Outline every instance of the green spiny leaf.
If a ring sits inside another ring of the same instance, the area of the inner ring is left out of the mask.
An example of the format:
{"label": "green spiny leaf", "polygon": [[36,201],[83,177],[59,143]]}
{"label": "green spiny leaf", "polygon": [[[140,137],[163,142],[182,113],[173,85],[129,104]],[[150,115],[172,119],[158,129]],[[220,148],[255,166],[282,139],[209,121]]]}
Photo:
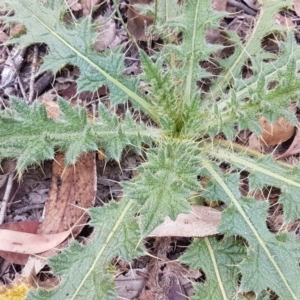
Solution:
{"label": "green spiny leaf", "polygon": [[[208,132],[213,136],[220,132],[224,132],[228,138],[234,137],[238,130],[249,129],[259,135],[261,134],[261,127],[258,122],[258,118],[263,115],[272,123],[282,117],[284,117],[296,125],[297,121],[296,117],[287,108],[293,100],[297,99],[299,95],[299,91],[298,87],[300,83],[299,70],[299,66],[297,62],[300,58],[300,50],[291,31],[287,35],[286,41],[279,44],[281,50],[280,54],[272,63],[268,62],[264,62],[257,58],[252,59],[257,71],[250,79],[233,78],[233,87],[228,93],[223,95],[221,100],[214,106],[210,105],[210,114],[205,117],[205,121],[201,127],[202,132]],[[269,89],[269,85],[275,82],[279,82],[273,89]],[[209,99],[208,97],[203,103],[204,107]],[[238,129],[234,129],[233,124],[237,124]],[[218,115],[214,114],[217,106]],[[199,115],[199,117],[203,119],[203,115]]]}
{"label": "green spiny leaf", "polygon": [[274,186],[281,189],[281,194],[278,201],[283,204],[285,221],[290,222],[300,218],[300,201],[298,195],[298,191],[300,187],[300,171],[298,167],[293,168],[278,164],[273,161],[271,157],[266,157],[254,160],[255,159],[249,157],[240,155],[238,156],[224,149],[220,149],[216,152],[218,159],[226,159],[226,161],[241,169],[246,170],[250,173],[249,178],[250,189],[261,189],[266,186]]}
{"label": "green spiny leaf", "polygon": [[186,213],[190,211],[190,206],[187,200],[194,191],[200,190],[200,186],[197,180],[198,169],[197,165],[198,161],[197,154],[199,151],[195,143],[178,144],[169,142],[164,144],[157,148],[148,150],[148,161],[138,168],[139,176],[134,180],[128,183],[122,183],[126,197],[137,200],[142,205],[141,214],[142,229],[144,234],[151,232],[167,215],[174,220],[179,213]]}
{"label": "green spiny leaf", "polygon": [[[262,115],[272,122],[282,115],[296,124],[298,119],[286,109],[292,101],[298,99],[300,50],[292,33],[284,34],[282,29],[271,21],[279,10],[292,4],[292,0],[282,1],[260,1],[263,5],[253,31],[243,44],[235,34],[227,33],[235,52],[229,57],[220,61],[216,52],[224,46],[207,44],[205,37],[207,29],[219,27],[220,20],[224,14],[212,11],[210,1],[193,0],[174,6],[175,15],[166,20],[166,29],[161,36],[166,36],[164,50],[151,59],[141,52],[145,96],[140,97],[138,79],[124,76],[124,56],[119,49],[98,54],[92,49],[96,36],[91,18],[84,18],[70,25],[64,24],[61,18],[67,9],[62,0],[48,1],[44,4],[37,0],[28,3],[23,0],[3,1],[14,9],[14,15],[3,18],[7,22],[11,21],[26,24],[26,34],[10,41],[24,46],[36,43],[45,43],[50,48],[40,72],[49,69],[55,72],[68,63],[80,68],[78,90],[94,90],[103,85],[108,87],[112,104],[123,103],[130,99],[153,118],[161,128],[150,127],[138,122],[127,112],[124,120],[112,114],[100,104],[99,116],[89,120],[84,109],[60,101],[61,115],[57,121],[48,118],[44,107],[38,103],[29,108],[17,100],[13,100],[13,107],[0,112],[0,158],[18,158],[18,166],[21,170],[33,162],[53,157],[55,150],[66,151],[68,163],[73,163],[81,152],[103,148],[108,158],[119,160],[124,147],[131,147],[140,152],[143,142],[149,145],[148,161],[138,168],[139,175],[124,186],[125,196],[120,204],[110,204],[104,208],[103,215],[96,209],[91,222],[96,228],[95,238],[85,247],[76,243],[56,257],[50,260],[53,270],[62,277],[61,287],[49,292],[42,291],[29,295],[35,299],[73,299],[77,298],[106,299],[116,299],[112,277],[108,270],[112,256],[119,255],[129,260],[141,253],[135,250],[135,245],[168,215],[173,219],[180,213],[189,211],[188,199],[201,189],[196,177],[200,174],[210,179],[202,195],[211,200],[220,200],[226,205],[219,231],[227,236],[241,236],[245,241],[248,251],[243,263],[235,262],[234,266],[213,264],[218,283],[217,288],[225,298],[231,296],[237,284],[236,269],[240,269],[240,292],[254,290],[257,298],[263,297],[266,289],[271,289],[284,299],[299,299],[300,292],[297,282],[299,275],[299,247],[292,233],[271,234],[266,225],[268,203],[242,197],[239,188],[240,169],[249,172],[250,186],[254,188],[270,185],[280,187],[282,194],[279,201],[283,204],[285,219],[291,221],[299,218],[300,207],[296,196],[299,192],[298,170],[288,171],[279,164],[265,160],[256,160],[223,147],[208,137],[223,132],[231,139],[241,129],[249,129],[259,134],[261,129],[256,120]],[[208,275],[207,286],[196,287],[198,295],[212,295],[213,275],[205,264],[218,260],[221,244],[206,238],[206,248],[211,250],[208,261],[203,262],[197,257],[190,263],[197,267],[203,267]],[[201,65],[218,61],[222,71],[218,79],[212,78],[212,87],[209,93],[198,89],[197,85],[202,79],[213,76]],[[261,45],[263,37],[275,32],[281,34],[280,51],[276,54],[264,51]],[[228,289],[224,285],[224,275],[220,275],[226,268],[234,273]],[[253,74],[250,78],[243,78],[241,70],[247,60]],[[230,168],[225,175],[216,164],[223,162],[230,163]],[[139,213],[142,236],[138,228],[135,219]],[[108,284],[95,285],[99,278]]]}
{"label": "green spiny leaf", "polygon": [[[243,45],[240,41],[238,37],[234,36],[233,40],[235,47],[234,53],[221,65],[226,66],[223,71],[215,82],[211,91],[209,98],[213,100],[216,99],[220,89],[225,90],[229,82],[234,78],[240,78],[242,67],[248,58],[251,62],[253,57],[259,57],[262,59],[270,59],[274,58],[274,55],[263,50],[261,45],[264,37],[271,33],[283,31],[285,29],[275,24],[275,17],[276,13],[285,7],[289,7],[293,4],[292,0],[283,1],[271,0],[261,1],[263,5],[256,20],[255,25],[249,37]],[[229,36],[233,37],[232,32]]]}
{"label": "green spiny leaf", "polygon": [[224,46],[208,44],[205,39],[205,33],[207,29],[215,28],[219,26],[220,19],[225,16],[225,13],[215,12],[211,9],[211,0],[192,0],[185,3],[185,17],[184,22],[181,26],[183,35],[183,41],[181,45],[177,46],[177,58],[183,60],[183,69],[182,75],[184,74],[183,86],[185,90],[184,93],[184,102],[189,103],[193,97],[196,84],[196,80],[198,80],[209,75],[206,71],[199,66],[199,60],[207,60],[211,54],[223,48]]}
{"label": "green spiny leaf", "polygon": [[27,107],[21,100],[14,99],[12,102],[12,110],[0,111],[0,156],[2,159],[7,158],[14,158],[18,159],[17,166],[21,172],[29,165],[34,163],[38,163],[44,159],[54,159],[54,150],[66,151],[66,162],[69,164],[75,163],[78,156],[82,153],[95,150],[102,147],[106,152],[107,159],[112,158],[119,160],[123,150],[127,146],[139,151],[142,143],[149,143],[160,136],[160,130],[153,128],[149,129],[142,123],[139,125],[134,121],[128,112],[124,122],[116,117],[110,115],[106,109],[102,106],[100,108],[100,116],[92,120],[87,117],[85,109],[78,107],[73,107],[64,100],[59,100],[59,106],[61,111],[60,118],[56,121],[47,117],[45,107],[41,103],[35,102],[31,107]]}
{"label": "green spiny leaf", "polygon": [[139,105],[155,119],[157,119],[157,115],[152,106],[136,93],[137,87],[137,82],[135,78],[131,80],[122,74],[124,69],[123,56],[118,51],[114,54],[110,51],[100,54],[95,52],[92,47],[93,44],[96,39],[96,34],[93,30],[92,21],[90,18],[85,18],[73,24],[68,26],[63,23],[61,19],[62,11],[67,9],[64,1],[56,1],[51,5],[43,5],[40,0],[31,1],[29,6],[25,0],[18,0],[7,1],[3,1],[14,8],[15,14],[10,20],[22,21],[27,30],[26,34],[10,40],[10,43],[19,43],[22,47],[36,43],[43,43],[47,44],[50,50],[44,60],[44,64],[40,70],[41,72],[49,69],[55,73],[65,65],[71,64],[80,68],[81,72],[78,84],[80,91],[85,90],[95,90],[103,84],[107,85],[110,91],[110,97],[113,103],[123,103],[129,98],[134,101]]}
{"label": "green spiny leaf", "polygon": [[[295,235],[290,234],[286,234],[284,239],[276,236],[269,231],[266,225],[267,212],[269,205],[265,202],[259,202],[253,199],[240,197],[236,195],[236,186],[233,192],[220,175],[215,170],[212,165],[206,164],[205,168],[212,176],[231,202],[229,207],[222,213],[222,218],[218,228],[220,232],[226,235],[240,235],[249,242],[248,255],[241,267],[242,278],[241,287],[242,292],[253,291],[258,294],[269,287],[284,299],[297,299],[300,292],[300,287],[296,279],[300,274],[300,270],[298,266],[300,245],[296,241]],[[289,256],[286,254],[291,251]]]}
{"label": "green spiny leaf", "polygon": [[208,299],[212,300],[217,299],[234,299],[238,291],[239,270],[237,266],[245,258],[246,254],[245,248],[242,243],[233,238],[228,238],[218,242],[216,238],[208,238],[196,239],[189,247],[188,251],[183,254],[180,258],[180,262],[188,265],[193,269],[200,269],[204,271],[206,280],[204,284],[197,284],[195,295],[190,300],[204,299]]}
{"label": "green spiny leaf", "polygon": [[54,273],[63,277],[63,279],[59,287],[51,291],[39,290],[29,293],[28,300],[39,299],[50,299],[55,300],[68,299],[93,299],[97,300],[108,299],[116,299],[116,293],[113,282],[113,275],[108,272],[109,263],[115,255],[127,260],[130,260],[144,252],[143,248],[136,248],[140,238],[140,231],[135,216],[138,210],[137,206],[130,200],[124,200],[120,203],[111,203],[101,208],[93,208],[89,210],[92,219],[91,224],[95,229],[95,233],[92,241],[85,246],[80,245],[78,242],[73,242],[70,247],[64,250],[59,254],[49,259],[49,263],[52,268]]}

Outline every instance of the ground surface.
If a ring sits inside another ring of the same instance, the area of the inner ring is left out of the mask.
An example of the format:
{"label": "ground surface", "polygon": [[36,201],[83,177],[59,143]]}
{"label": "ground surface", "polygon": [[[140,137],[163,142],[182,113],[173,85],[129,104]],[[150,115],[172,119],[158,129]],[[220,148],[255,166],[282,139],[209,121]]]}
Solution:
{"label": "ground surface", "polygon": [[[34,45],[20,52],[14,47],[0,46],[0,70],[1,74],[0,105],[1,109],[10,106],[9,95],[13,95],[25,99],[29,103],[37,101],[55,102],[57,94],[72,102],[86,107],[91,115],[96,110],[99,102],[107,103],[108,97],[106,89],[101,87],[96,94],[86,93],[77,94],[75,81],[79,74],[77,69],[70,66],[64,67],[59,74],[46,73],[36,76],[42,58],[48,50],[45,45]],[[132,299],[175,299],[180,300],[192,295],[191,281],[203,281],[203,274],[199,271],[195,272],[186,269],[178,263],[168,264],[168,262],[173,261],[184,251],[190,242],[190,238],[182,237],[163,237],[159,238],[149,238],[145,242],[149,252],[155,257],[143,257],[129,264],[119,260],[113,262],[120,276],[115,279],[121,297]],[[10,166],[3,167],[4,172],[0,177],[0,199],[4,199],[6,191],[10,191],[6,208],[1,208],[5,223],[28,220],[40,222],[43,218],[43,211],[53,185],[53,161],[46,161],[39,167],[30,167],[23,175],[20,181],[13,175],[10,187],[9,182]],[[140,47],[149,53],[156,51],[160,48],[160,40],[150,34],[144,24],[150,24],[151,20],[138,15],[133,9],[129,7],[127,1],[119,1],[124,24],[118,20],[113,18],[108,21],[104,38],[95,46],[100,52],[107,47],[113,48],[121,44],[126,55],[126,73],[133,75],[139,74],[140,68],[138,53],[132,39],[136,39]],[[93,205],[100,206],[112,199],[120,201],[122,197],[122,189],[118,182],[131,179],[135,174],[134,169],[146,159],[129,151],[124,154],[120,164],[113,161],[105,162],[100,151],[97,155],[96,167],[96,198]],[[251,31],[256,17],[258,6],[255,0],[241,1],[213,1],[216,10],[227,10],[231,14],[223,20],[221,26],[238,33],[243,40]],[[287,141],[279,146],[275,142],[276,148],[272,143],[262,144],[251,132],[243,131],[239,135],[236,141],[253,149],[267,153],[275,150],[279,153],[285,153],[284,159],[289,163],[298,164],[299,160],[297,156],[291,156],[287,151],[294,140],[300,137],[293,131]],[[274,189],[255,194],[256,199],[263,199],[267,198],[273,203],[268,222],[269,228],[276,233],[281,227],[283,222],[280,205],[276,201],[279,193]],[[12,263],[10,259],[0,257],[0,285],[11,283],[17,274],[22,272],[24,264]],[[294,11],[284,11],[278,17],[278,22],[285,26],[294,26],[299,33],[300,19]],[[113,2],[107,1],[97,7],[93,14],[95,18],[101,22],[109,17],[114,10]],[[70,7],[75,17],[80,17],[90,13],[89,1],[67,1],[74,4]],[[0,24],[0,44],[9,37],[22,31],[22,27],[16,25],[9,28]],[[209,42],[216,43],[221,40],[220,31],[207,32],[207,38]],[[86,225],[77,238],[83,240],[91,234],[92,230]],[[265,41],[265,49],[276,52],[276,47],[271,37]],[[48,269],[44,268],[41,272],[40,279],[45,280],[52,276],[47,275]],[[118,112],[121,116],[124,112],[124,106],[118,106]],[[298,223],[290,226],[289,230],[298,230]],[[128,37],[124,25],[128,27],[133,37]],[[149,3],[145,1],[130,1],[130,3]],[[242,188],[248,193],[247,181]],[[230,47],[226,52],[221,55],[230,55]],[[131,278],[132,274],[130,270],[135,272],[135,280]],[[14,57],[14,63],[9,62],[10,57]],[[125,290],[131,285],[132,291]],[[204,88],[209,83],[202,83]],[[183,297],[177,295],[179,290]],[[86,180],[93,180],[92,176]]]}

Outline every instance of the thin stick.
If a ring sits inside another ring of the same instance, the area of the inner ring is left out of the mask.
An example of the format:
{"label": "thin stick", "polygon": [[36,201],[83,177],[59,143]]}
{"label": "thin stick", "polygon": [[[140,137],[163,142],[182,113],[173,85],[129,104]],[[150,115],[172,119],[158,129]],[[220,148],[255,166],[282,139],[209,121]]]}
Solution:
{"label": "thin stick", "polygon": [[39,50],[38,45],[34,45],[33,54],[32,64],[31,69],[31,75],[30,79],[29,90],[28,102],[30,105],[33,101],[34,95],[34,89],[35,77],[37,69],[37,65]]}
{"label": "thin stick", "polygon": [[40,209],[44,208],[45,205],[43,204],[34,204],[32,205],[28,205],[22,208],[16,209],[14,212],[15,215],[20,215],[28,211],[35,209]]}
{"label": "thin stick", "polygon": [[13,172],[11,172],[8,177],[7,183],[6,187],[5,192],[2,203],[1,202],[0,219],[0,225],[3,224],[6,213],[7,204],[9,199],[10,194],[13,186],[13,181],[15,173]]}
{"label": "thin stick", "polygon": [[256,11],[244,4],[235,0],[228,0],[227,3],[238,8],[239,9],[243,10],[246,14],[248,14],[252,16],[256,16]]}
{"label": "thin stick", "polygon": [[[14,57],[12,57],[8,49],[6,49],[7,54],[8,56],[11,60],[11,64],[13,68],[16,75],[16,76],[24,101],[27,102],[27,98],[24,87],[23,86],[22,82],[19,75],[19,70],[16,66],[14,59]],[[21,55],[22,57],[26,50],[26,48],[24,48],[18,53],[17,54],[17,55]]]}

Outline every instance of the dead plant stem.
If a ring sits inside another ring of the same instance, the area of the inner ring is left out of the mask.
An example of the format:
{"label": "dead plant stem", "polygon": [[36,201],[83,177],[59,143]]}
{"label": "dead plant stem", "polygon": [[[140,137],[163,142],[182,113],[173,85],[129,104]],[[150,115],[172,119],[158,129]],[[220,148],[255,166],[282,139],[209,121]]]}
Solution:
{"label": "dead plant stem", "polygon": [[7,183],[4,196],[1,204],[0,217],[0,225],[3,224],[5,218],[7,205],[11,192],[13,185],[13,181],[15,173],[13,172],[11,172],[8,177],[7,182]]}

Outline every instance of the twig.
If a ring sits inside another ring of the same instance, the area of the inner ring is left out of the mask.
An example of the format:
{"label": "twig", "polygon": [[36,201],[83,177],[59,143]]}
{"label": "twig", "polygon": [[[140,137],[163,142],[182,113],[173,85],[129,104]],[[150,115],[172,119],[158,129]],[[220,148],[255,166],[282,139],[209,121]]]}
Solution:
{"label": "twig", "polygon": [[[16,75],[16,77],[18,81],[19,85],[24,101],[28,102],[27,101],[27,97],[23,85],[19,76],[19,72],[20,66],[18,69],[15,64],[14,57],[12,57],[8,49],[6,49],[7,54],[8,56],[11,60],[11,64],[13,68]],[[23,58],[23,56],[26,50],[26,48],[21,50],[20,54]],[[18,54],[19,56],[19,53]]]}
{"label": "twig", "polygon": [[126,24],[125,23],[122,17],[122,15],[119,9],[119,6],[118,1],[114,0],[113,1],[117,14],[119,20],[123,26],[124,29],[135,45],[138,50],[139,48],[139,47],[135,39],[131,33],[129,31]]}
{"label": "twig", "polygon": [[13,186],[14,172],[11,172],[8,177],[7,183],[6,186],[5,193],[1,204],[0,217],[0,224],[3,224],[6,213],[7,204],[9,199],[10,194]]}
{"label": "twig", "polygon": [[31,104],[33,100],[34,94],[34,86],[35,78],[37,67],[38,56],[39,52],[38,45],[34,45],[33,54],[32,64],[31,69],[31,75],[30,79],[29,90],[28,103]]}
{"label": "twig", "polygon": [[34,92],[36,97],[37,97],[42,94],[42,93],[49,84],[50,84],[54,77],[53,73],[50,71],[46,71],[35,83],[34,88]]}
{"label": "twig", "polygon": [[251,15],[252,16],[256,16],[256,11],[250,8],[246,5],[240,2],[238,2],[235,0],[228,0],[227,3],[238,8],[238,9],[242,10],[247,14]]}
{"label": "twig", "polygon": [[32,205],[28,205],[22,208],[18,209],[17,208],[14,212],[15,215],[20,215],[28,211],[35,209],[42,209],[44,206],[44,204],[34,204]]}

